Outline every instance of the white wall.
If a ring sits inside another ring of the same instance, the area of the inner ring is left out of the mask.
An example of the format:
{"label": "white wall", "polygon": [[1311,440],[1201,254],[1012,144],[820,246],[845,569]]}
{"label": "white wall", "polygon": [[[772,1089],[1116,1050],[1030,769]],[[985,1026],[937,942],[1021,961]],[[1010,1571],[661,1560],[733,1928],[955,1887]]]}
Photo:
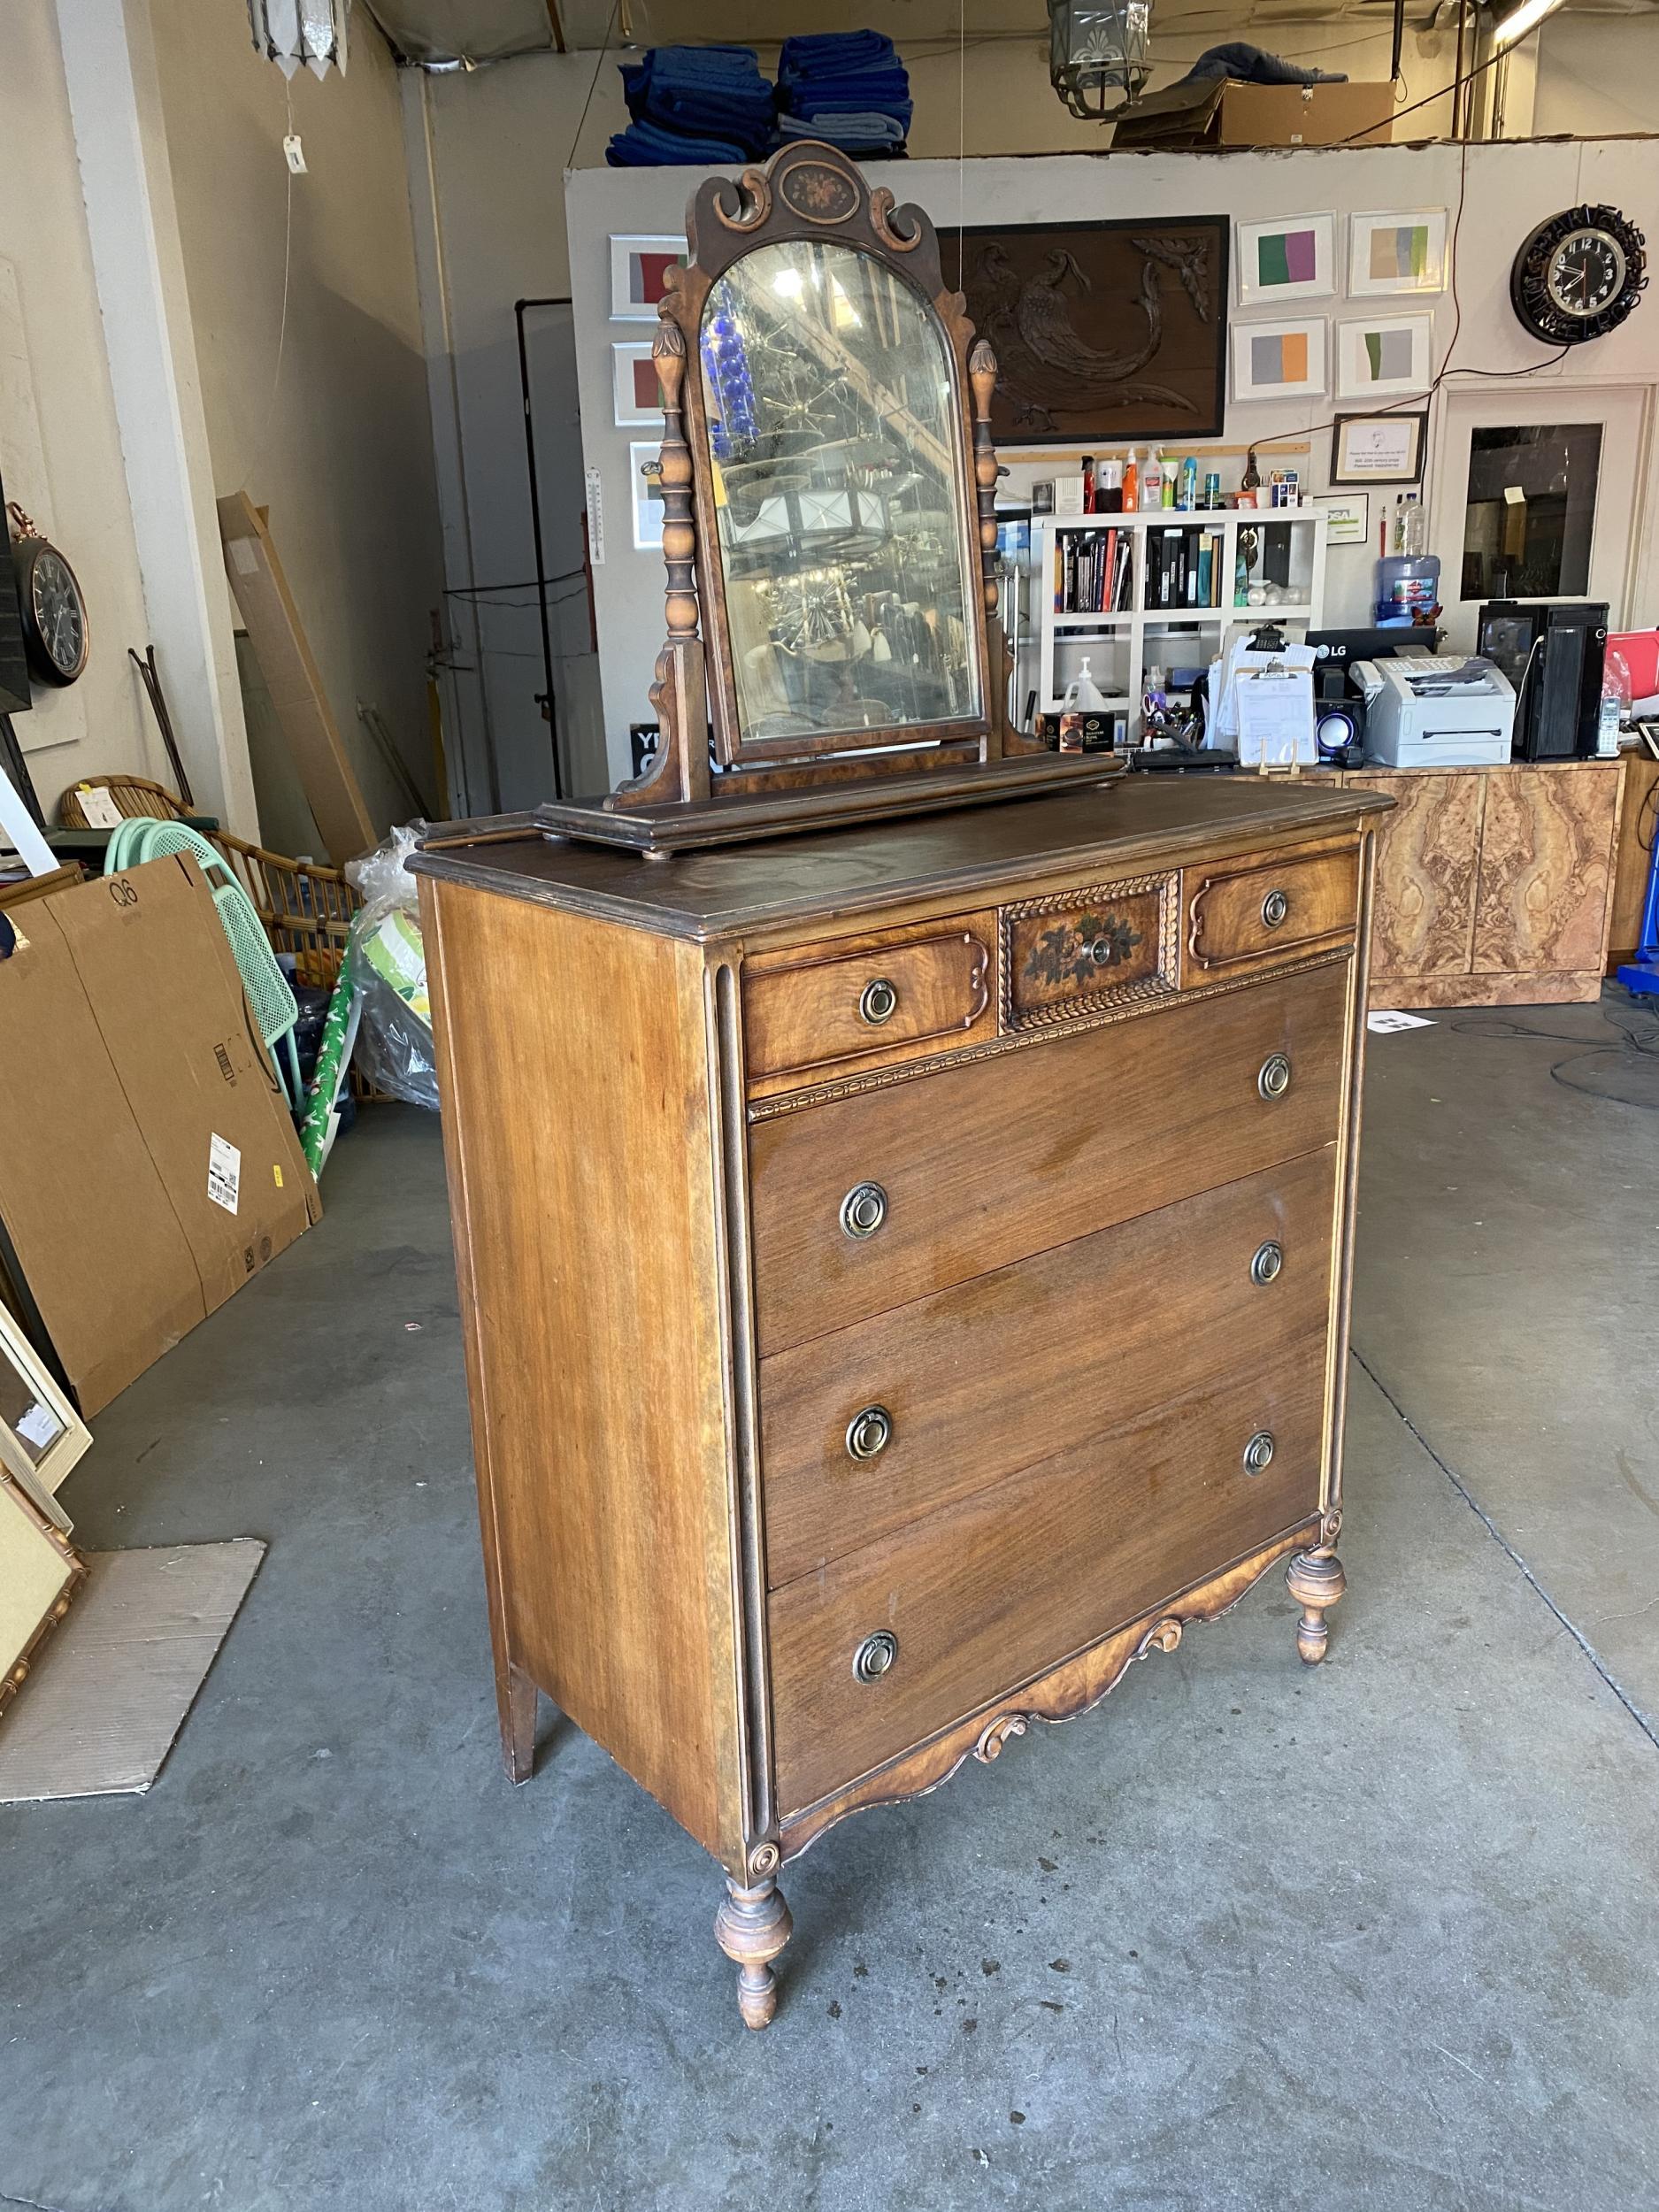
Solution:
{"label": "white wall", "polygon": [[[34,781],[50,819],[60,791],[81,774],[124,770],[167,780],[170,774],[126,651],[129,643],[142,649],[148,637],[143,595],[82,201],[75,145],[54,15],[45,5],[0,9],[0,82],[6,93],[6,126],[0,133],[0,254],[16,271],[47,485],[36,518],[71,559],[88,597],[93,648],[86,676],[68,692],[37,686],[35,708],[17,721]],[[27,485],[8,479],[7,495],[24,499]],[[0,454],[9,450],[4,426],[0,426]]]}
{"label": "white wall", "polygon": [[[365,15],[356,19],[348,74],[283,76],[253,50],[242,7],[193,0],[150,0],[178,222],[216,495],[245,488],[269,520],[344,743],[377,823],[404,818],[411,809],[357,714],[358,699],[378,708],[420,784],[434,786],[426,675],[431,616],[443,600],[438,510],[397,74],[384,43]],[[323,850],[280,735],[267,713],[252,712],[249,729],[263,836],[281,850]],[[290,181],[280,145],[289,118],[303,143],[308,173],[291,179],[292,242],[288,253]],[[287,326],[283,335],[284,257],[289,262]]]}
{"label": "white wall", "polygon": [[1659,15],[1606,16],[1563,12],[1548,19],[1537,35],[1538,70],[1532,128],[1540,136],[1566,134],[1592,137],[1659,131]]}
{"label": "white wall", "polygon": [[[1243,219],[1308,211],[1458,206],[1461,150],[1446,145],[1198,156],[1117,155],[969,162],[964,187],[956,163],[869,164],[868,175],[949,223],[964,190],[970,221],[1031,222],[1228,211]],[[568,180],[566,211],[587,463],[599,471],[607,518],[607,563],[594,573],[606,729],[613,775],[626,772],[626,725],[647,716],[646,689],[663,632],[661,557],[630,549],[628,433],[611,427],[610,347],[630,331],[609,319],[608,237],[612,234],[670,232],[680,227],[685,204],[703,172],[670,171],[577,172]],[[1534,223],[1580,200],[1609,200],[1659,239],[1659,159],[1651,142],[1625,142],[1471,147],[1456,276],[1462,319],[1453,371],[1515,371],[1548,361],[1548,351],[1522,333],[1508,303],[1507,276],[1513,252]],[[1659,373],[1655,309],[1650,302],[1620,331],[1526,383],[1652,385]],[[1312,434],[1310,455],[1294,458],[1314,492],[1327,488],[1332,399],[1228,406],[1223,443]],[[1326,622],[1363,622],[1371,591],[1373,549],[1333,548],[1326,574]],[[1443,367],[1457,306],[1450,289],[1432,300],[1435,367]],[[1659,619],[1653,566],[1644,556],[1626,620]],[[1044,468],[1041,461],[1010,454],[1009,496],[1017,498]],[[1445,404],[1445,386],[1431,413],[1430,468],[1436,421]],[[1340,320],[1345,306],[1340,296],[1316,308]],[[1222,461],[1225,485],[1236,484],[1240,462]],[[1439,517],[1440,527],[1456,535],[1456,518]]]}

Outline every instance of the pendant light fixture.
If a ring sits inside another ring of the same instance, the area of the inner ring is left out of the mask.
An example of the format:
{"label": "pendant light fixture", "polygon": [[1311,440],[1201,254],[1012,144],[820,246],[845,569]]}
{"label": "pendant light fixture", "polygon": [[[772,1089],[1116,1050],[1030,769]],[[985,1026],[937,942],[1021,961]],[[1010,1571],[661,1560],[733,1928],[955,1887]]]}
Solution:
{"label": "pendant light fixture", "polygon": [[[1056,90],[1072,113],[1085,119],[1102,120],[1137,100],[1149,73],[1149,0],[1048,0],[1051,35],[1050,78]],[[1109,96],[1119,91],[1127,97],[1112,104]]]}
{"label": "pendant light fixture", "polygon": [[290,80],[303,65],[320,80],[333,65],[343,73],[347,65],[348,23],[351,0],[247,0],[255,50],[276,64]]}

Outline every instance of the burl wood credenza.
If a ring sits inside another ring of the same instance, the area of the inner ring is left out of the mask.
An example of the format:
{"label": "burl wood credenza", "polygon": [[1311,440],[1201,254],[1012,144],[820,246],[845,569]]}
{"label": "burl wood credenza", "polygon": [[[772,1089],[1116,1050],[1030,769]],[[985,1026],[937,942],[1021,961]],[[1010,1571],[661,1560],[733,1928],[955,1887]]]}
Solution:
{"label": "burl wood credenza", "polygon": [[751,2026],[772,2016],[772,1962],[791,1932],[779,1870],[849,1813],[931,1789],[968,1756],[988,1762],[1033,1719],[1068,1719],[1102,1699],[1133,1661],[1233,1606],[1273,1563],[1287,1558],[1303,1659],[1320,1659],[1336,1598],[1346,1336],[1374,795],[1263,781],[1133,777],[1059,795],[660,859],[557,841],[518,821],[445,833],[419,859],[503,1736],[515,1780],[531,1770],[538,1689],[607,1749],[726,1869],[729,1893],[716,1924]]}

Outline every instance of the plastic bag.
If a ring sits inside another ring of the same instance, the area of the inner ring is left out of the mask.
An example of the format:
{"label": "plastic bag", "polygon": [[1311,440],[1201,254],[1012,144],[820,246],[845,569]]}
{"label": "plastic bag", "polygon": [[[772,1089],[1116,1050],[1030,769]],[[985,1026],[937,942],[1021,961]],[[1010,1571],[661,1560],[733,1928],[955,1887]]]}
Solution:
{"label": "plastic bag", "polygon": [[399,1099],[435,1111],[439,1102],[425,960],[415,885],[404,864],[426,825],[418,823],[396,828],[376,851],[346,865],[346,874],[367,902],[350,925],[347,958],[360,1018],[352,1057],[363,1075],[378,1088]]}

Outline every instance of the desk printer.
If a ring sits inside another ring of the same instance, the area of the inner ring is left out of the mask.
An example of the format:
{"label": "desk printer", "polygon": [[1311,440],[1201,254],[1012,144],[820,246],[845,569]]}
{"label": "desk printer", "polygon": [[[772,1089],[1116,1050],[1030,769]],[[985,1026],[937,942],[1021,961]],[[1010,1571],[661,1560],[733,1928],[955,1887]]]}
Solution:
{"label": "desk printer", "polygon": [[1379,662],[1351,664],[1350,673],[1366,700],[1365,743],[1368,758],[1393,767],[1466,766],[1509,764],[1516,697],[1509,679],[1489,661],[1472,657],[1402,654]]}

